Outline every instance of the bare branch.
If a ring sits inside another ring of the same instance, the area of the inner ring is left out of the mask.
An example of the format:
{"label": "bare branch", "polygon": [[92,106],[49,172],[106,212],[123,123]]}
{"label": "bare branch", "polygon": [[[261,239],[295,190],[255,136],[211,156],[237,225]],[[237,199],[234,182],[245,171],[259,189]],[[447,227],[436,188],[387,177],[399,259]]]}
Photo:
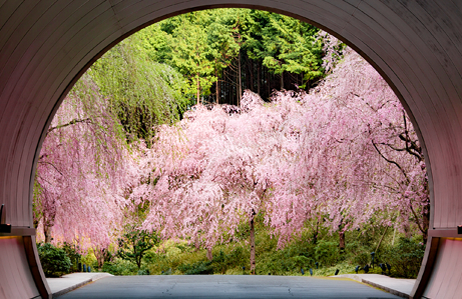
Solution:
{"label": "bare branch", "polygon": [[389,163],[393,164],[399,168],[399,169],[405,177],[407,182],[409,183],[410,181],[406,173],[402,167],[396,162],[385,157],[382,153],[378,148],[374,142],[373,140],[372,143],[374,147],[379,154],[383,159]]}
{"label": "bare branch", "polygon": [[61,125],[56,126],[54,127],[50,127],[47,132],[47,134],[53,131],[54,130],[63,128],[68,126],[73,125],[77,123],[88,123],[88,124],[92,123],[92,120],[89,118],[85,118],[87,119],[74,119],[68,123]]}
{"label": "bare branch", "polygon": [[49,162],[45,161],[39,161],[38,163],[46,164],[50,165],[62,176],[64,176],[62,172],[53,164]]}

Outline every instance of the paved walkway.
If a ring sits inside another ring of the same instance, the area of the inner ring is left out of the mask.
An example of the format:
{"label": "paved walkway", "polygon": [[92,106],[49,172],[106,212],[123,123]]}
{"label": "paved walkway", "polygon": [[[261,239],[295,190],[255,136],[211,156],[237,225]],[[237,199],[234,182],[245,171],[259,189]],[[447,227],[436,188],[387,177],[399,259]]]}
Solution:
{"label": "paved walkway", "polygon": [[53,295],[53,297],[57,297],[85,285],[102,278],[113,276],[108,273],[100,273],[96,272],[94,273],[74,273],[65,275],[59,278],[47,278],[48,284]]}
{"label": "paved walkway", "polygon": [[413,288],[416,281],[415,279],[400,279],[392,278],[387,276],[376,274],[345,274],[343,275],[333,276],[336,277],[341,277],[348,278],[382,289],[392,294],[394,294],[403,298],[408,298]]}
{"label": "paved walkway", "polygon": [[[368,298],[398,299],[402,297],[407,298],[412,289],[415,280],[394,279],[389,277],[375,274],[343,275],[331,278],[324,278],[303,276],[249,276],[235,275],[177,276],[173,275],[149,276],[114,276],[104,273],[73,273],[60,278],[47,279],[54,297],[59,296],[63,299],[92,298],[96,299],[105,298],[162,298],[166,297],[173,298],[306,298],[349,298],[353,299]],[[391,292],[395,295],[358,283],[352,280],[360,281]]]}

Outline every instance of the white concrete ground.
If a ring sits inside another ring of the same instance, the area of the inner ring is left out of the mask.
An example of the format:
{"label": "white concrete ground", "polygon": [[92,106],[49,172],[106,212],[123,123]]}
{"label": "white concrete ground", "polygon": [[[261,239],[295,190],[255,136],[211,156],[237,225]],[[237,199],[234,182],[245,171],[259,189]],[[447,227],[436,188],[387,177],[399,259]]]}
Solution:
{"label": "white concrete ground", "polygon": [[414,286],[416,279],[398,279],[389,277],[384,275],[374,274],[342,274],[344,275],[333,276],[336,277],[341,277],[348,278],[382,289],[388,292],[399,296],[404,298],[408,298]]}
{"label": "white concrete ground", "polygon": [[113,275],[106,273],[100,273],[96,272],[94,273],[74,273],[65,275],[59,278],[47,278],[47,281],[51,290],[53,297],[56,297],[71,291],[75,289],[97,280],[103,278],[108,277]]}

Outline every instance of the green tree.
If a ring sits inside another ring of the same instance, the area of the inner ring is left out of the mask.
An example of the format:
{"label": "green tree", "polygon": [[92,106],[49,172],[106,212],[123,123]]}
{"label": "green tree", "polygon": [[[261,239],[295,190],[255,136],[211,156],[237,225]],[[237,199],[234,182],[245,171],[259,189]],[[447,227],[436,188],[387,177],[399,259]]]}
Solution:
{"label": "green tree", "polygon": [[72,264],[70,259],[64,249],[58,248],[49,243],[39,244],[37,248],[43,271],[46,277],[58,277],[69,272],[71,268]]}
{"label": "green tree", "polygon": [[209,26],[207,31],[208,35],[208,42],[211,48],[211,53],[214,60],[213,64],[216,80],[216,103],[219,104],[220,94],[220,80],[223,70],[230,66],[233,60],[239,55],[241,46],[242,39],[239,30],[239,14],[243,12],[243,10],[237,9],[224,9],[220,10],[214,10],[211,16],[215,19]]}
{"label": "green tree", "polygon": [[[244,88],[249,88],[249,82],[256,80],[268,85],[268,77],[260,76],[262,70],[270,72],[280,79],[278,89],[288,85],[283,80],[289,74],[296,74],[299,87],[306,88],[324,75],[322,64],[323,53],[322,48],[323,39],[318,36],[319,30],[313,26],[292,18],[273,13],[257,10],[228,8],[198,11],[173,17],[146,28],[137,34],[142,42],[139,47],[154,61],[170,65],[183,75],[188,81],[187,93],[190,98],[195,97],[198,104],[202,97],[211,95],[211,87],[215,84],[215,102],[220,102],[220,82],[225,84],[225,93],[238,93],[238,99]],[[247,80],[246,85],[242,80]]]}
{"label": "green tree", "polygon": [[281,75],[281,89],[284,85],[282,73],[286,72],[298,74],[302,74],[305,82],[299,87],[304,88],[309,87],[311,81],[319,79],[323,76],[322,63],[322,41],[316,37],[319,29],[311,25],[293,18],[274,13],[254,10],[251,15],[251,20],[244,38],[245,40],[245,47],[249,56],[253,59],[261,60],[264,66],[271,70],[275,74]]}
{"label": "green tree", "polygon": [[143,230],[134,229],[125,233],[119,240],[119,249],[117,253],[120,258],[134,262],[140,271],[143,257],[148,250],[152,248],[159,243],[159,238],[155,232],[150,232]]}
{"label": "green tree", "polygon": [[128,140],[132,141],[141,138],[149,142],[154,134],[153,127],[158,124],[167,123],[173,123],[178,120],[185,109],[188,103],[183,94],[187,86],[184,77],[168,65],[153,61],[143,47],[144,40],[139,35],[133,35],[117,45],[102,57],[89,69],[88,74],[97,85],[101,94],[110,101],[112,110],[119,118],[125,130]]}

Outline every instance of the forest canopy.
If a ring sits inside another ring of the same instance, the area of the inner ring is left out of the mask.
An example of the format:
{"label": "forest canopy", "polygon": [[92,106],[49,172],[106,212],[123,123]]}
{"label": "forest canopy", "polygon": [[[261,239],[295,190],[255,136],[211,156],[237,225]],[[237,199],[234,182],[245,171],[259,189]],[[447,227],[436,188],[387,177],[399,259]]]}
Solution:
{"label": "forest canopy", "polygon": [[[189,86],[187,93],[190,98],[196,97],[196,103],[238,104],[243,90],[247,89],[257,93],[264,99],[268,99],[274,90],[303,88],[307,90],[326,74],[323,65],[323,58],[326,54],[323,50],[323,39],[316,27],[293,18],[274,13],[259,10],[241,9],[215,9],[188,13],[167,19],[140,31],[137,35],[141,41],[139,45],[146,51],[152,60],[172,66],[186,78]],[[338,51],[344,47],[339,44]]]}

